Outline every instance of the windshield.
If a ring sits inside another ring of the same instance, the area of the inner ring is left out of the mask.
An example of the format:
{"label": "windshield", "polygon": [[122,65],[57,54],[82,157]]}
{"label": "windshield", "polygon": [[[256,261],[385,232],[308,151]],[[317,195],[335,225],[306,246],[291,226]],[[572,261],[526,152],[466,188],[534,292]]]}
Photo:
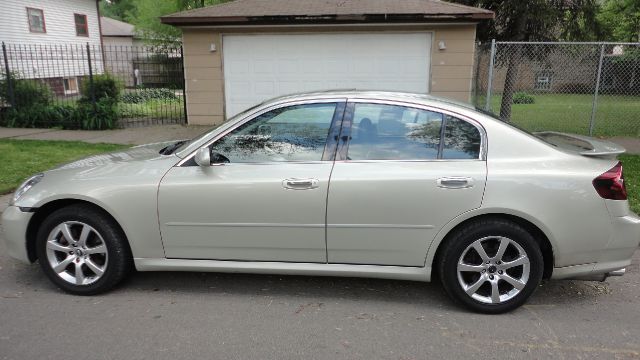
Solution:
{"label": "windshield", "polygon": [[166,155],[172,153],[174,153],[190,145],[199,141],[206,136],[219,127],[228,122],[243,117],[264,103],[260,103],[234,116],[226,122],[224,122],[206,130],[206,131],[190,140],[184,141],[180,141],[161,150],[161,153]]}

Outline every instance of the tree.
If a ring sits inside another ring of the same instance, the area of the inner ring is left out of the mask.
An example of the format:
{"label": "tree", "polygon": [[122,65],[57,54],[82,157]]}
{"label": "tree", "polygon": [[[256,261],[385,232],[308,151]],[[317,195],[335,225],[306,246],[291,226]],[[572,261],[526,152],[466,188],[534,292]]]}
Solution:
{"label": "tree", "polygon": [[[495,19],[482,24],[478,27],[478,40],[485,41],[495,39],[499,41],[540,41],[579,40],[592,39],[602,32],[596,19],[598,7],[598,0],[452,0],[466,5],[481,7],[495,12]],[[512,99],[515,91],[515,83],[518,76],[518,65],[524,55],[521,46],[516,46],[511,53],[500,58],[507,64],[507,69],[499,116],[505,120],[510,120]]]}
{"label": "tree", "polygon": [[126,23],[128,17],[134,12],[135,8],[135,0],[108,0],[99,2],[100,8],[100,15],[121,21],[125,21]]}
{"label": "tree", "polygon": [[636,0],[605,0],[599,13],[597,19],[604,29],[608,40],[627,42],[638,42],[640,39],[640,1]]}
{"label": "tree", "polygon": [[127,13],[126,20],[134,25],[138,33],[144,38],[146,42],[156,45],[176,44],[180,43],[181,30],[173,26],[162,24],[159,18],[162,16],[178,12],[212,5],[224,2],[229,0],[167,0],[163,1],[153,0],[123,0],[133,2],[134,6],[133,10]]}

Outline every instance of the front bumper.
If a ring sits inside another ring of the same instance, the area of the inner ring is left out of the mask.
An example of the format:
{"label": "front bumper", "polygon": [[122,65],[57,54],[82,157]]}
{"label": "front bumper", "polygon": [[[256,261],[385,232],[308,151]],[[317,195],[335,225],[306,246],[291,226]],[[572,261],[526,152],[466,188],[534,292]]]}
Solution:
{"label": "front bumper", "polygon": [[20,261],[27,263],[31,263],[28,256],[26,236],[29,222],[34,213],[21,211],[19,207],[13,206],[9,206],[2,214],[2,225],[4,232],[4,240],[8,251],[8,255]]}
{"label": "front bumper", "polygon": [[618,217],[612,217],[612,234],[607,244],[597,255],[593,263],[570,266],[559,268],[555,268],[552,275],[552,279],[598,280],[602,281],[611,276],[621,276],[625,273],[624,269],[630,265],[635,251],[637,251],[640,245],[640,217],[634,214]]}

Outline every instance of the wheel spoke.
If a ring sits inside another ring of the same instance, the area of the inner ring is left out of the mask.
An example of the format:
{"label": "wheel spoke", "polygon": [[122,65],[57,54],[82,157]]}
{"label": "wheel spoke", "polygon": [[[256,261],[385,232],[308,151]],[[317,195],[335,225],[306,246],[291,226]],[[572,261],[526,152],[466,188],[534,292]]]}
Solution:
{"label": "wheel spoke", "polygon": [[82,267],[82,263],[80,262],[76,262],[75,265],[75,275],[76,285],[82,285],[85,279],[85,277],[81,267]]}
{"label": "wheel spoke", "polygon": [[509,239],[502,237],[500,239],[500,244],[497,252],[494,258],[494,260],[498,261],[502,260],[502,258],[509,244]]}
{"label": "wheel spoke", "polygon": [[89,226],[85,225],[83,225],[81,233],[78,241],[78,245],[81,246],[85,246],[86,242],[88,237],[91,232],[91,228]]}
{"label": "wheel spoke", "polygon": [[469,295],[471,295],[475,294],[478,289],[483,285],[486,280],[485,278],[481,276],[476,282],[468,287],[465,288],[465,292]]}
{"label": "wheel spoke", "polygon": [[104,272],[105,271],[101,268],[91,260],[89,259],[88,258],[85,262],[85,263],[90,270],[94,272],[97,276],[101,276]]}
{"label": "wheel spoke", "polygon": [[95,247],[86,249],[85,252],[85,253],[89,255],[94,254],[102,254],[107,252],[106,246],[103,244],[101,244]]}
{"label": "wheel spoke", "polygon": [[490,259],[480,241],[477,241],[477,242],[473,244],[473,247],[484,262],[486,262],[490,260]]}
{"label": "wheel spoke", "polygon": [[500,297],[498,283],[497,281],[491,281],[491,299],[493,303],[499,303],[500,301]]}
{"label": "wheel spoke", "polygon": [[463,263],[459,263],[458,266],[458,271],[463,272],[480,272],[484,270],[484,266],[480,265],[474,265]]}
{"label": "wheel spoke", "polygon": [[69,225],[66,223],[60,225],[61,227],[61,231],[63,235],[69,244],[77,243],[76,242],[71,233]]}
{"label": "wheel spoke", "polygon": [[71,248],[67,246],[64,246],[60,244],[53,240],[50,240],[49,242],[48,240],[46,245],[48,249],[59,252],[66,252],[64,253],[71,251]]}
{"label": "wheel spoke", "polygon": [[64,271],[67,267],[75,258],[75,256],[71,255],[69,255],[63,260],[54,266],[53,269],[56,273],[60,273]]}
{"label": "wheel spoke", "polygon": [[512,285],[512,286],[518,290],[522,290],[526,285],[525,283],[521,281],[516,279],[505,273],[506,274],[501,275],[500,278],[505,281]]}
{"label": "wheel spoke", "polygon": [[520,257],[515,260],[508,262],[503,263],[501,267],[506,270],[507,269],[522,265],[529,264],[529,260],[527,256],[525,255],[521,255]]}

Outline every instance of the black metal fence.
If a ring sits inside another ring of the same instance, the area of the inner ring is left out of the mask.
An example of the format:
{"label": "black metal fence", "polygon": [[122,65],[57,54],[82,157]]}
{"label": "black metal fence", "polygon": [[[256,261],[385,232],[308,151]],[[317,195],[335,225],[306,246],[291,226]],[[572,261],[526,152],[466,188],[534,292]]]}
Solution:
{"label": "black metal fence", "polygon": [[186,120],[182,49],[170,47],[77,45],[73,44],[50,45],[2,43],[0,78],[0,126],[83,128],[99,128],[130,127],[167,124],[185,124]]}

